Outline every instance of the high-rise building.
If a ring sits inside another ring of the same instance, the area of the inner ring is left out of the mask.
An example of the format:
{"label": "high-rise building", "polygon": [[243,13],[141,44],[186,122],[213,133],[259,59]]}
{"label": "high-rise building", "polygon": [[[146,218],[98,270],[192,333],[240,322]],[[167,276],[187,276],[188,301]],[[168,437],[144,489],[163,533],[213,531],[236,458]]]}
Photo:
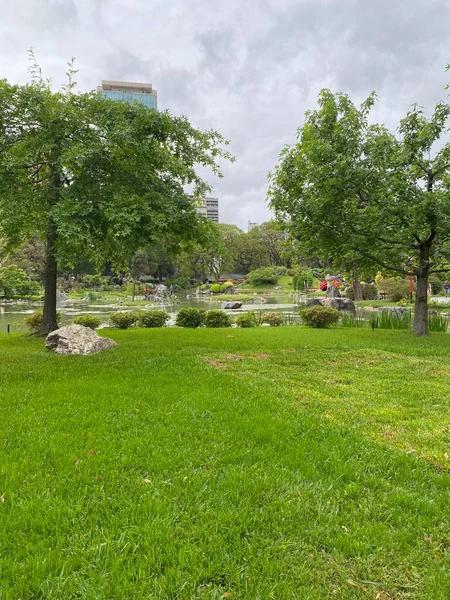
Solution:
{"label": "high-rise building", "polygon": [[202,203],[197,207],[197,211],[202,214],[216,223],[219,223],[219,202],[218,198],[207,197],[202,199]]}
{"label": "high-rise building", "polygon": [[248,224],[248,232],[249,232],[254,228],[258,226],[258,223],[254,222],[251,222],[249,219]]}
{"label": "high-rise building", "polygon": [[152,84],[143,83],[112,81],[102,81],[102,85],[97,87],[97,91],[106,98],[117,101],[131,102],[136,101],[140,102],[149,108],[157,109],[157,92],[152,88]]}

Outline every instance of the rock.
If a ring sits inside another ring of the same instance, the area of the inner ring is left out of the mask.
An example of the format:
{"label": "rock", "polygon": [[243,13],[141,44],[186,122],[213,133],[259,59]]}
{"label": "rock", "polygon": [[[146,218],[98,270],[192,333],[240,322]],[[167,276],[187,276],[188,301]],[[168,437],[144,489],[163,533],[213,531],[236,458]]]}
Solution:
{"label": "rock", "polygon": [[157,284],[155,288],[155,295],[161,297],[167,296],[169,292],[168,291],[168,287],[163,284]]}
{"label": "rock", "polygon": [[66,294],[62,293],[57,293],[56,296],[56,302],[58,303],[67,301],[67,297]]}
{"label": "rock", "polygon": [[45,344],[46,348],[53,350],[59,354],[81,354],[85,355],[92,354],[114,347],[117,345],[113,340],[99,336],[98,334],[89,328],[79,325],[75,324],[63,327],[52,332],[47,336]]}
{"label": "rock", "polygon": [[230,286],[225,289],[224,294],[236,294],[238,293],[234,286]]}
{"label": "rock", "polygon": [[226,302],[222,303],[222,309],[238,309],[242,307],[242,302],[238,301],[229,301],[231,302]]}
{"label": "rock", "polygon": [[315,306],[323,305],[323,303],[322,299],[318,298],[307,298],[305,304],[306,308],[309,308]]}
{"label": "rock", "polygon": [[326,298],[322,301],[324,306],[328,306],[334,309],[338,310],[342,312],[350,312],[355,314],[356,310],[355,305],[353,301],[347,298],[337,297],[331,298]]}
{"label": "rock", "polygon": [[326,297],[329,298],[340,298],[341,296],[339,289],[338,289],[333,286],[329,286],[327,289],[326,293]]}
{"label": "rock", "polygon": [[276,286],[272,289],[275,290],[281,290],[284,288],[281,286]]}

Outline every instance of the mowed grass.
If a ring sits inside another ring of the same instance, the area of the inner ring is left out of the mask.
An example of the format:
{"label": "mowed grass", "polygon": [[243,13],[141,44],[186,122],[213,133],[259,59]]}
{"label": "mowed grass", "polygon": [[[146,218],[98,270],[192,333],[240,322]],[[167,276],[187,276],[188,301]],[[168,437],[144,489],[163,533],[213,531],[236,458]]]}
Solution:
{"label": "mowed grass", "polygon": [[407,332],[352,329],[311,330],[301,327],[248,330],[136,330],[107,332],[120,344],[115,350],[89,357],[61,357],[44,350],[42,341],[17,335],[0,335],[0,600],[71,599],[329,599],[448,599],[450,595],[450,465],[448,457],[450,436],[450,337],[440,333],[418,340]]}

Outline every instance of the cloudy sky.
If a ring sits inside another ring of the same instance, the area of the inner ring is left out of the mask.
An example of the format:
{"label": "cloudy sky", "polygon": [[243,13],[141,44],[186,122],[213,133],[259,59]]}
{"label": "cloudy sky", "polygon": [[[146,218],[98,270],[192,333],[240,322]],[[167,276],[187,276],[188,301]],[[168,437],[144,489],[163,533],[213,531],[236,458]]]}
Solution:
{"label": "cloudy sky", "polygon": [[237,162],[224,168],[224,180],[210,180],[220,201],[220,221],[237,224],[246,230],[248,220],[262,222],[271,216],[266,204],[267,173],[275,164],[282,146],[293,141],[306,109],[314,108],[319,90],[324,87],[348,93],[357,101],[375,89],[379,96],[375,117],[393,129],[414,101],[429,108],[448,94],[443,90],[450,77],[445,68],[450,61],[450,0],[0,0],[0,76],[14,82],[27,82],[27,49],[32,46],[45,74],[58,86],[63,82],[67,62],[72,56],[77,58],[79,87],[84,91],[95,88],[104,79],[151,82],[158,92],[160,109],[168,109],[175,114],[185,114],[196,127],[215,128],[230,139]]}

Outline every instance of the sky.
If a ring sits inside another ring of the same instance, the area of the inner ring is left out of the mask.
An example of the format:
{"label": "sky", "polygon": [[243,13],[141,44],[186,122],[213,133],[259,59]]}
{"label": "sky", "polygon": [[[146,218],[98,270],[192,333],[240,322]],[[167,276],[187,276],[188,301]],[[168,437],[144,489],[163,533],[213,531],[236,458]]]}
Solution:
{"label": "sky", "polygon": [[55,88],[64,83],[68,60],[75,56],[79,72],[76,78],[81,91],[93,90],[103,79],[148,82],[158,91],[158,108],[179,115],[186,115],[194,126],[204,129],[216,129],[230,140],[230,149],[237,161],[223,166],[224,179],[207,176],[219,201],[221,222],[234,223],[246,231],[248,221],[261,223],[272,217],[266,202],[268,172],[273,169],[284,146],[295,142],[297,129],[303,124],[305,110],[315,109],[318,93],[323,88],[348,93],[355,102],[361,101],[374,89],[379,97],[372,117],[393,130],[414,102],[431,110],[438,101],[447,99],[446,85],[450,79],[445,67],[450,61],[450,0],[19,0],[0,0],[0,77],[23,84],[29,79],[27,50],[32,47],[45,76],[52,79]]}

